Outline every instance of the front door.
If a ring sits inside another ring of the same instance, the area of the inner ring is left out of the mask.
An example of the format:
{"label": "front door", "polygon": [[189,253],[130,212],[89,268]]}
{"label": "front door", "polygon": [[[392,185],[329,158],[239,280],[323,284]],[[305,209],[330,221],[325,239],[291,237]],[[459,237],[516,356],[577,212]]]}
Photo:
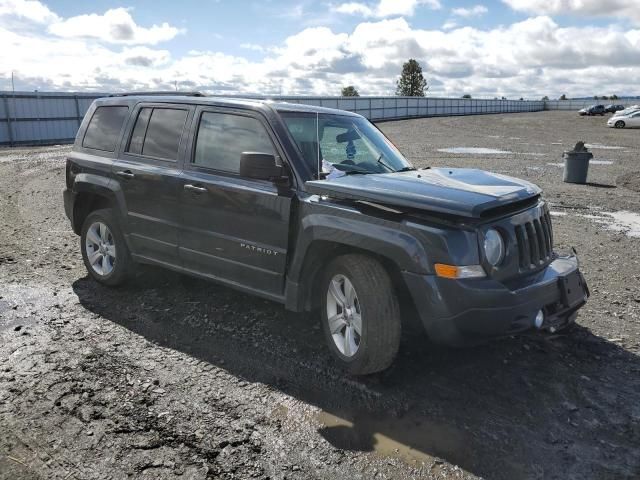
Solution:
{"label": "front door", "polygon": [[284,288],[284,277],[288,242],[291,199],[291,189],[278,187],[271,182],[239,177],[239,165],[242,152],[256,152],[280,155],[275,139],[267,124],[256,114],[240,110],[209,109],[203,107],[196,112],[197,123],[193,138],[190,158],[186,162],[182,177],[181,208],[184,227],[180,236],[180,256],[184,268],[225,282],[242,286],[271,298],[281,298]]}
{"label": "front door", "polygon": [[112,168],[113,177],[123,192],[126,229],[132,253],[139,260],[153,260],[172,265],[179,265],[178,252],[178,233],[180,221],[179,203],[182,186],[180,179],[183,158],[186,147],[186,134],[194,108],[184,105],[151,104],[140,106],[134,114],[134,121],[129,128],[130,133],[120,155]]}

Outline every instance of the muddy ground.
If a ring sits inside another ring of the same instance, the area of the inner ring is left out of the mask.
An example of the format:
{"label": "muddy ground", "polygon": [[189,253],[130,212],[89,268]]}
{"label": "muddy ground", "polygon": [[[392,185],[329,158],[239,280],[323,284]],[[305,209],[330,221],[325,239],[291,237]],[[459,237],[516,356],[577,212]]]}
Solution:
{"label": "muddy ground", "polygon": [[[569,112],[538,113],[426,119],[384,123],[380,126],[416,165],[479,167],[528,179],[543,187],[554,211],[556,244],[559,250],[578,249],[593,295],[571,331],[559,335],[537,334],[499,340],[484,346],[460,350],[434,346],[422,334],[405,335],[397,362],[386,372],[366,378],[346,378],[330,361],[316,317],[285,312],[280,306],[223,287],[156,269],[144,268],[130,285],[117,289],[105,288],[86,278],[77,238],[71,231],[62,207],[66,147],[0,150],[0,479],[201,479],[208,478],[369,479],[374,478],[615,479],[640,478],[640,250],[638,174],[640,170],[640,131],[607,129],[602,118],[580,118]],[[561,152],[579,140],[592,144],[596,160],[586,186],[562,184]],[[459,147],[487,148],[512,152],[477,155],[439,151]]]}

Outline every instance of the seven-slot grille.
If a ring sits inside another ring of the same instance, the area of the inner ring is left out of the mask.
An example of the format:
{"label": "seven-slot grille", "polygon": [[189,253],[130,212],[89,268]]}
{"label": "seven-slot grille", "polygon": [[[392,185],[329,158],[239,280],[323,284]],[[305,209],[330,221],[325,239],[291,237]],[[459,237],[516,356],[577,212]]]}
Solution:
{"label": "seven-slot grille", "polygon": [[553,256],[553,236],[551,220],[546,208],[538,218],[515,227],[519,256],[519,262],[520,270],[535,270],[545,265],[551,261]]}

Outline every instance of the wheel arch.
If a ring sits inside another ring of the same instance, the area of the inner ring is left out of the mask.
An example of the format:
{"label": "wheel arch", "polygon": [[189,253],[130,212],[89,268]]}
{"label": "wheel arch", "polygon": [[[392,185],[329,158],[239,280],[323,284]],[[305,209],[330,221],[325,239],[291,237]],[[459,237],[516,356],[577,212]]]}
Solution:
{"label": "wheel arch", "polygon": [[[318,307],[318,296],[313,295],[317,291],[324,270],[329,263],[338,256],[349,254],[362,254],[376,259],[388,273],[401,303],[413,307],[413,302],[401,272],[408,271],[419,273],[428,273],[430,269],[427,255],[421,242],[409,234],[392,226],[388,226],[351,219],[338,218],[326,215],[311,215],[303,219],[296,244],[295,251],[289,266],[285,291],[285,307],[294,311],[309,311]],[[405,297],[411,301],[406,302]]]}
{"label": "wheel arch", "polygon": [[109,179],[101,176],[93,175],[78,175],[74,181],[73,190],[76,195],[73,205],[73,219],[72,223],[73,231],[79,235],[86,217],[93,211],[104,208],[112,208],[116,210],[119,203],[117,192],[111,187],[111,183]]}

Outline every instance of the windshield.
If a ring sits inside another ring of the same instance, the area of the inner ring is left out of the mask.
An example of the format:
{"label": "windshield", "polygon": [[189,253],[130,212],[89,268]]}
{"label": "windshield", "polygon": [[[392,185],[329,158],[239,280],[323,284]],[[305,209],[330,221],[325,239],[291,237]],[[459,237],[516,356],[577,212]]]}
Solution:
{"label": "windshield", "polygon": [[281,112],[282,118],[309,168],[315,173],[314,178],[333,178],[348,174],[374,174],[413,170],[412,166],[383,134],[367,120],[361,117],[341,115],[292,112]]}

